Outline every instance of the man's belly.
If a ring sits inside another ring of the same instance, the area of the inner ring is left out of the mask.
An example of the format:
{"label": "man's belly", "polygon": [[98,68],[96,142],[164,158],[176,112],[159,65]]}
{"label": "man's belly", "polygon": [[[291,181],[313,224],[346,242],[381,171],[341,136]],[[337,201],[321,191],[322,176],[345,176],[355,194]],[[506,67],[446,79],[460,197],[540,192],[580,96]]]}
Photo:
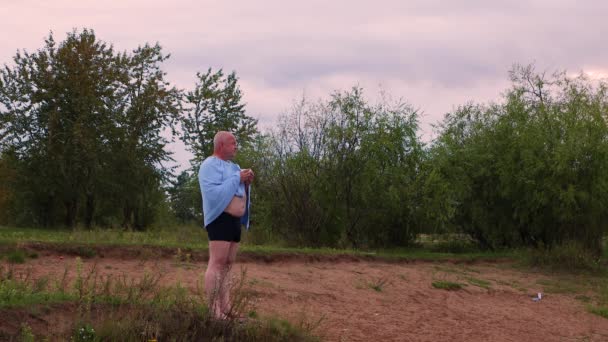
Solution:
{"label": "man's belly", "polygon": [[246,195],[242,196],[244,197],[240,197],[234,196],[229,204],[224,211],[225,212],[233,216],[237,217],[241,217],[245,214],[246,204]]}

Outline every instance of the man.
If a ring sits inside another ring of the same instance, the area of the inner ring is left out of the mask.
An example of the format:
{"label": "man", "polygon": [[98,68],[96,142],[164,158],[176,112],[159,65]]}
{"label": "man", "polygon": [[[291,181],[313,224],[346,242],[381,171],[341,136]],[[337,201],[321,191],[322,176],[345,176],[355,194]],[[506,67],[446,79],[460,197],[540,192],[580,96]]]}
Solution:
{"label": "man", "polygon": [[208,266],[205,276],[205,288],[209,301],[209,307],[213,316],[218,319],[226,319],[231,310],[231,303],[229,297],[228,274],[235,260],[241,236],[241,224],[248,224],[249,199],[248,197],[249,187],[255,175],[251,169],[241,170],[239,166],[232,161],[237,152],[237,142],[233,134],[225,131],[219,131],[214,138],[214,150],[213,155],[205,159],[202,163],[199,170],[199,179],[203,200],[204,223],[209,239],[209,259]]}

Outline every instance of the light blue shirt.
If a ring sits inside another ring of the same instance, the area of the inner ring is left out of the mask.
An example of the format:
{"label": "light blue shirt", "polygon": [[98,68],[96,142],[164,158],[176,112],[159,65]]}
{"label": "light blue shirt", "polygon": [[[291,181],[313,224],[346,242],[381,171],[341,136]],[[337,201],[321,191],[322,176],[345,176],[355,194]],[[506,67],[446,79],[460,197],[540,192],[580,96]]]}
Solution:
{"label": "light blue shirt", "polygon": [[[210,156],[203,161],[199,169],[199,180],[202,196],[204,219],[204,226],[206,226],[215,220],[227,207],[234,196],[241,197],[245,194],[245,184],[240,181],[240,166],[230,161],[225,161],[214,156]],[[247,197],[245,214],[241,218],[241,224],[244,224],[249,230],[249,224],[250,186]]]}

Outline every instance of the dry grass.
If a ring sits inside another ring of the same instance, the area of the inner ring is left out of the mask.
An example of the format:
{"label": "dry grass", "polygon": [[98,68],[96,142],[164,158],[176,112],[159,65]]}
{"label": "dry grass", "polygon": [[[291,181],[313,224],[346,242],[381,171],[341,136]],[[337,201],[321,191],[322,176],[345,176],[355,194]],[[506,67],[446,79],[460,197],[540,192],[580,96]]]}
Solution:
{"label": "dry grass", "polygon": [[[0,308],[4,308],[3,317],[10,317],[10,310],[21,310],[25,307],[29,307],[27,318],[17,331],[10,331],[11,323],[5,326],[0,323],[0,339],[35,341],[49,338],[78,341],[150,340],[167,341],[197,341],[201,340],[218,341],[315,341],[310,331],[315,327],[302,324],[295,326],[281,319],[255,317],[244,323],[238,317],[247,316],[256,311],[252,304],[251,291],[247,291],[248,281],[245,270],[234,278],[229,287],[233,304],[226,320],[216,320],[211,317],[205,298],[202,282],[198,284],[196,293],[192,295],[178,283],[170,287],[160,286],[161,274],[146,274],[138,279],[131,279],[126,276],[115,277],[99,275],[96,264],[84,271],[82,260],[77,259],[74,280],[68,281],[68,270],[58,279],[33,279],[28,273],[17,276],[10,267],[0,269]],[[38,330],[35,321],[55,319],[51,317],[61,317],[68,321],[63,331],[54,331],[52,336],[45,336],[46,332]],[[66,303],[57,307],[61,314],[36,309],[40,304]]]}

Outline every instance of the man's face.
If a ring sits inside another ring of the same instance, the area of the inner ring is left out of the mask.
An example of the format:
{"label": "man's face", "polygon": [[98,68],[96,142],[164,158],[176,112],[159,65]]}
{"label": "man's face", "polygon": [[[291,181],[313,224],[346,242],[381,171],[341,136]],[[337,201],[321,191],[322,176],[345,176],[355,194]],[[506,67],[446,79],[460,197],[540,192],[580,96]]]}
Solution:
{"label": "man's face", "polygon": [[223,153],[226,158],[226,159],[231,160],[235,157],[238,149],[236,140],[234,136],[230,134],[226,139],[223,146]]}

